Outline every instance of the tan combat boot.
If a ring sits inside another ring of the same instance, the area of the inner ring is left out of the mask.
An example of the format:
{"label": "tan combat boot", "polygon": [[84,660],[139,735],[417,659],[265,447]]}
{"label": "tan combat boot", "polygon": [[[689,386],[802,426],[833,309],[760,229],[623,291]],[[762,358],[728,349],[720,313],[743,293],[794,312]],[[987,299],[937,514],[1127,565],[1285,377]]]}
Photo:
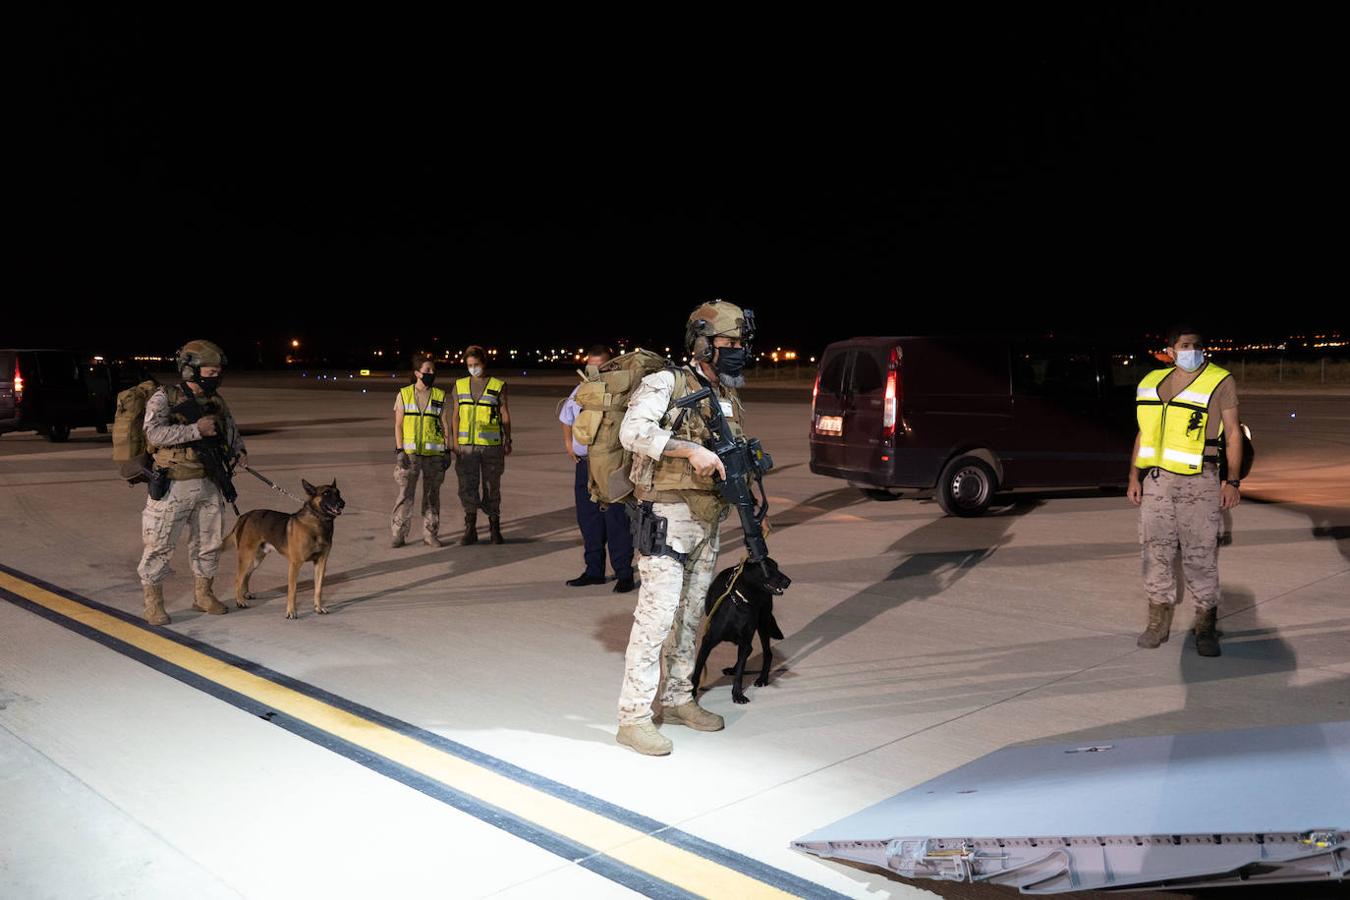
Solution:
{"label": "tan combat boot", "polygon": [[678,706],[663,708],[663,724],[679,724],[701,731],[710,732],[723,730],[724,726],[724,717],[701,708],[694,699]]}
{"label": "tan combat boot", "polygon": [[1146,629],[1137,639],[1137,647],[1152,649],[1156,648],[1169,639],[1174,609],[1172,604],[1161,604],[1150,602],[1148,622]]}
{"label": "tan combat boot", "polygon": [[634,725],[620,725],[616,737],[618,743],[645,755],[658,756],[670,755],[674,745],[669,739],[662,735],[653,723],[649,721]]}
{"label": "tan combat boot", "polygon": [[1221,651],[1216,626],[1217,609],[1215,607],[1203,608],[1197,607],[1194,628],[1196,649],[1199,655],[1205,657],[1217,657],[1221,655]]}
{"label": "tan combat boot", "polygon": [[164,608],[162,584],[143,584],[144,600],[144,618],[147,623],[153,625],[165,625],[170,624],[171,620]]}
{"label": "tan combat boot", "polygon": [[217,599],[213,591],[213,578],[197,576],[195,580],[194,599],[193,607],[208,614],[218,615],[228,613],[228,607]]}

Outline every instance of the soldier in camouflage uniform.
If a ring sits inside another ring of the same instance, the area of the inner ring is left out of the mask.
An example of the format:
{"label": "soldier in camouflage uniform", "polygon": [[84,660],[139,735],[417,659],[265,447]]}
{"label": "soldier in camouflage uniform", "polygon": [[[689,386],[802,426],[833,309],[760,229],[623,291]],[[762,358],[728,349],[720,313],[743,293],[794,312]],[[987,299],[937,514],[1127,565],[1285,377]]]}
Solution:
{"label": "soldier in camouflage uniform", "polygon": [[654,556],[651,548],[638,547],[641,585],[625,660],[625,671],[619,704],[618,742],[648,756],[670,754],[673,743],[654,726],[652,704],[659,690],[663,655],[667,678],[661,696],[664,724],[680,724],[703,732],[723,729],[723,718],[697,705],[691,680],[695,659],[695,642],[718,553],[720,524],[728,512],[712,476],[726,477],[722,461],[703,444],[710,437],[702,416],[677,411],[673,402],[701,387],[693,368],[716,386],[722,411],[735,433],[740,435],[741,405],[735,389],[743,384],[741,373],[750,336],[743,310],[722,300],[702,304],[691,315],[686,326],[686,347],[691,357],[690,368],[659,371],[646,376],[632,394],[620,430],[620,443],[633,454],[632,480],[636,500],[651,504],[650,513],[667,521],[666,553]]}
{"label": "soldier in camouflage uniform", "polygon": [[[189,535],[190,565],[195,577],[194,608],[210,614],[224,614],[228,608],[215,597],[213,587],[223,536],[225,501],[219,489],[209,478],[193,444],[205,440],[219,440],[223,457],[246,461],[244,443],[226,403],[216,391],[226,359],[220,348],[209,341],[196,340],[182,346],[175,359],[182,382],[158,388],[147,402],[143,425],[157,471],[167,472],[168,491],[161,499],[148,499],[142,517],[143,555],[137,570],[143,586],[145,621],[156,626],[171,623],[165,610],[162,585],[178,539],[186,525]],[[190,397],[195,398],[204,415],[191,422],[173,409]]]}
{"label": "soldier in camouflage uniform", "polygon": [[[1240,503],[1240,478],[1243,448],[1236,390],[1230,373],[1204,358],[1202,336],[1191,326],[1179,325],[1170,330],[1168,351],[1177,365],[1147,374],[1136,390],[1140,431],[1136,438],[1128,488],[1129,501],[1140,507],[1139,528],[1144,586],[1149,599],[1149,624],[1137,640],[1138,646],[1153,650],[1168,640],[1177,597],[1174,563],[1179,552],[1186,586],[1195,603],[1194,643],[1200,656],[1221,656],[1216,620],[1220,591],[1217,553],[1223,512]],[[1225,453],[1229,478],[1220,481],[1219,453]]]}

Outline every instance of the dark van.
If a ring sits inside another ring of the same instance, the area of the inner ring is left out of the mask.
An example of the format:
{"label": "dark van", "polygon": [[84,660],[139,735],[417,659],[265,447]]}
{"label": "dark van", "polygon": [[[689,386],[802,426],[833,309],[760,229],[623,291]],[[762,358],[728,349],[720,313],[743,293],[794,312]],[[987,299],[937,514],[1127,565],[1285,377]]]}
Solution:
{"label": "dark van", "polygon": [[1027,487],[1100,487],[1125,485],[1135,433],[1134,391],[1142,375],[1161,364],[1147,351],[1111,347],[1099,342],[1063,338],[977,337],[861,337],[830,344],[821,359],[813,395],[810,468],[815,473],[844,479],[874,499],[893,499],[904,492],[933,491],[943,510],[953,516],[976,516],[987,509],[996,491]]}
{"label": "dark van", "polygon": [[110,368],[100,364],[90,364],[74,352],[61,350],[34,350],[0,349],[0,434],[16,431],[37,431],[55,442],[67,441],[71,428],[91,426],[103,432],[113,417],[116,388]]}

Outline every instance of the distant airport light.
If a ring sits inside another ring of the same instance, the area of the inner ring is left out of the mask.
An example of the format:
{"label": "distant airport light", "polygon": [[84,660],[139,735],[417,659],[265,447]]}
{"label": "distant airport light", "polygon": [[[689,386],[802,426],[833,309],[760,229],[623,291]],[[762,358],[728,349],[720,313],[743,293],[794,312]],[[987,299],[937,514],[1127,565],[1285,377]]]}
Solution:
{"label": "distant airport light", "polygon": [[297,348],[301,345],[297,338],[291,341],[291,348]]}

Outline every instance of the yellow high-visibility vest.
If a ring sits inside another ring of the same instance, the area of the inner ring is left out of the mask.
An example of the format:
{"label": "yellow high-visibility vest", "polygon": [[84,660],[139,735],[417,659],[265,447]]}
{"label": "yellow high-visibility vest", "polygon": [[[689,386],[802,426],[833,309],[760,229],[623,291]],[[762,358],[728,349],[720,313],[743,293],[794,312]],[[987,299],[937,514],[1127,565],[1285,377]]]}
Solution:
{"label": "yellow high-visibility vest", "polygon": [[[1158,387],[1176,367],[1152,371],[1139,382],[1136,394],[1136,409],[1140,435],[1139,451],[1134,463],[1137,468],[1157,467],[1173,473],[1185,475],[1199,474],[1202,469],[1209,404],[1215,390],[1231,373],[1209,361],[1192,383],[1167,402],[1159,400]],[[1222,421],[1219,427],[1219,436],[1223,434]]]}
{"label": "yellow high-visibility vest", "polygon": [[503,444],[500,411],[500,397],[505,382],[495,377],[489,377],[482,396],[476,400],[472,396],[470,377],[462,377],[456,381],[456,394],[458,413],[458,431],[457,440],[460,445],[493,446]]}
{"label": "yellow high-visibility vest", "polygon": [[447,446],[441,418],[446,398],[445,390],[435,387],[431,388],[430,398],[425,412],[418,408],[415,395],[415,385],[408,385],[399,392],[403,410],[402,431],[402,449],[409,454],[424,456],[437,456],[446,454]]}

